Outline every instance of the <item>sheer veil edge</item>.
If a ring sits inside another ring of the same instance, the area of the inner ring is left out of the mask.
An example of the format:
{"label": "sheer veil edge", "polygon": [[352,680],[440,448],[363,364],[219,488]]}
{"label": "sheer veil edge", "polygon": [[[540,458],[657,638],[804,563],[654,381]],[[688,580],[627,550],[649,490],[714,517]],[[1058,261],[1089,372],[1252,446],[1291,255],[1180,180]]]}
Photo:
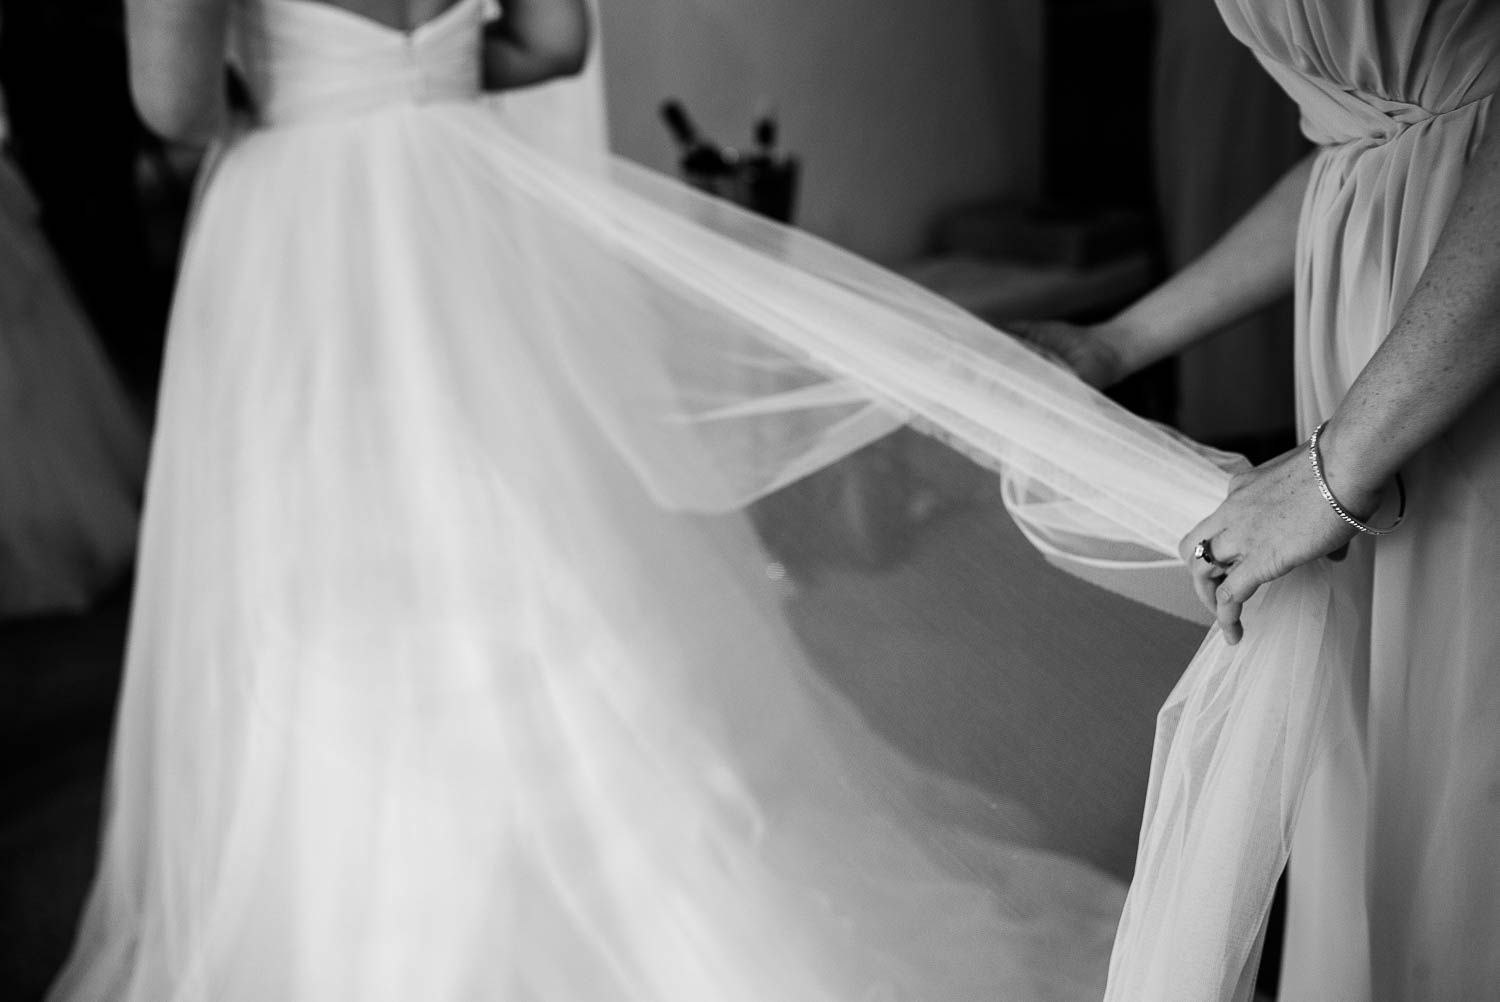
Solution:
{"label": "sheer veil edge", "polygon": [[[1002,476],[1006,503],[1030,540],[1060,567],[1178,615],[1193,615],[1177,570],[1177,541],[1223,497],[1239,458],[1211,452],[1129,414],[1004,334],[911,283],[801,232],[746,214],[604,152],[602,68],[596,59],[580,79],[494,100],[519,143],[545,151],[560,168],[545,175],[517,159],[519,183],[566,189],[576,243],[610,248],[615,279],[640,309],[657,315],[655,343],[618,343],[594,316],[579,317],[595,335],[565,347],[565,363],[603,426],[660,502],[681,509],[716,510],[742,506],[867,444],[903,423],[942,440]],[[1329,733],[1328,706],[1343,663],[1341,616],[1327,569],[1314,564],[1268,586],[1246,614],[1254,626],[1236,648],[1211,631],[1161,711],[1135,874],[1114,949],[1106,999],[1249,999],[1264,921],[1310,770]],[[656,392],[622,396],[617,388],[651,383]],[[711,327],[693,322],[710,314],[731,319]]]}

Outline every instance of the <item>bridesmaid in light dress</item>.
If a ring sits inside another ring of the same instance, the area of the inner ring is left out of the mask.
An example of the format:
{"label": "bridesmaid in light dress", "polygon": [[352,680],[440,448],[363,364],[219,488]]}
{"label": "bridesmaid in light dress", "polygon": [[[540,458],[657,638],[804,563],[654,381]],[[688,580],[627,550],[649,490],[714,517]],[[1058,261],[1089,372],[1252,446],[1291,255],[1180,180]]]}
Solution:
{"label": "bridesmaid in light dress", "polygon": [[1047,324],[1033,334],[1098,386],[1193,343],[1296,287],[1296,412],[1301,434],[1318,438],[1323,486],[1362,529],[1340,515],[1318,487],[1309,442],[1235,479],[1227,502],[1184,537],[1181,548],[1201,597],[1232,641],[1258,625],[1240,614],[1260,586],[1309,561],[1331,555],[1337,589],[1357,611],[1351,637],[1357,657],[1339,664],[1332,716],[1336,732],[1309,784],[1293,844],[1281,999],[1297,1002],[1489,999],[1500,979],[1500,617],[1500,209],[1500,5],[1462,0],[1301,0],[1284,4],[1218,0],[1228,26],[1300,106],[1305,136],[1316,145],[1225,238],[1173,279],[1109,322],[1087,330]]}

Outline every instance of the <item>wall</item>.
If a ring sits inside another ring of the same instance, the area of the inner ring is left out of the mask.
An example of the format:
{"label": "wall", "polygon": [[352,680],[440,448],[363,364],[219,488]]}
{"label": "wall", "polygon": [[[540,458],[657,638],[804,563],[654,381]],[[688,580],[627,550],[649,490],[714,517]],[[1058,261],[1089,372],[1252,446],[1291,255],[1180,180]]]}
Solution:
{"label": "wall", "polygon": [[806,228],[878,261],[899,261],[921,251],[934,215],[956,203],[1003,195],[1029,196],[1037,190],[1039,89],[1039,0],[602,0],[601,17],[612,143],[620,153],[661,170],[673,170],[676,154],[657,114],[664,97],[680,97],[707,134],[730,145],[747,144],[756,108],[767,99],[778,109],[783,147],[802,156],[804,171],[798,222]]}

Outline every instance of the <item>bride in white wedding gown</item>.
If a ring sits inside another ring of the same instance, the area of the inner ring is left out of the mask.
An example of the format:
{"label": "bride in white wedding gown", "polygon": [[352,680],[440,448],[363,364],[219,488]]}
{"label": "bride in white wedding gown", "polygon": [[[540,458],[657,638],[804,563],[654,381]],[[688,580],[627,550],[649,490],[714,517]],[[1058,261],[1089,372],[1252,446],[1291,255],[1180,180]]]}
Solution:
{"label": "bride in white wedding gown", "polygon": [[[1027,810],[923,770],[881,740],[809,666],[743,519],[681,513],[731,511],[909,422],[1006,474],[1006,501],[1048,558],[1163,609],[1186,606],[1176,541],[1223,498],[1228,476],[1211,457],[1131,417],[1003,335],[869,264],[608,157],[574,90],[482,101],[482,86],[528,83],[577,68],[586,28],[581,0],[514,0],[487,29],[482,1],[382,6],[391,21],[313,0],[141,0],[131,7],[136,85],[148,118],[165,131],[204,139],[219,132],[225,52],[248,84],[256,115],[221,141],[192,222],[173,312],[99,871],[72,957],[49,997],[55,1002],[480,1000],[1070,1000],[1099,998],[1124,895],[1120,882],[1052,850]],[[1122,998],[1243,995],[1316,730],[1327,591],[1312,569],[1266,591],[1261,619],[1300,628],[1255,630],[1234,650],[1211,636],[1163,714],[1140,859],[1112,976]],[[993,555],[1017,596],[1056,587],[1055,607],[1081,610],[1026,657],[1096,658],[1097,679],[1169,653],[1109,603],[1144,609],[1017,553]],[[908,716],[936,742],[948,722],[923,718],[927,665],[908,669]],[[1055,774],[1070,796],[1088,798],[1088,776]],[[1021,753],[998,771],[1047,773]],[[1086,745],[1082,720],[1052,724]],[[999,669],[1021,646],[991,651]]]}
{"label": "bride in white wedding gown", "polygon": [[[138,4],[133,32],[182,30],[182,47],[135,52],[180,81],[219,65],[190,21],[225,19],[260,122],[222,148],[192,222],[171,328],[101,870],[76,955],[51,997],[61,1000],[303,1000],[646,999],[1072,998],[1098,992],[1123,890],[1112,878],[1046,854],[980,853],[962,864],[963,840],[907,829],[896,801],[928,786],[899,783],[857,721],[817,692],[745,526],[664,513],[648,496],[610,437],[632,433],[605,414],[607,390],[631,397],[662,392],[648,338],[697,304],[648,298],[579,225],[609,210],[649,217],[645,203],[610,209],[520,140],[479,94],[482,4],[463,0],[408,32],[307,0]],[[511,4],[520,77],[573,67],[576,2]],[[663,438],[663,490],[732,496],[681,431]],[[1005,910],[968,875],[993,863],[1016,896]],[[638,358],[587,357],[602,336],[631,347]],[[871,413],[858,440],[892,425]]]}

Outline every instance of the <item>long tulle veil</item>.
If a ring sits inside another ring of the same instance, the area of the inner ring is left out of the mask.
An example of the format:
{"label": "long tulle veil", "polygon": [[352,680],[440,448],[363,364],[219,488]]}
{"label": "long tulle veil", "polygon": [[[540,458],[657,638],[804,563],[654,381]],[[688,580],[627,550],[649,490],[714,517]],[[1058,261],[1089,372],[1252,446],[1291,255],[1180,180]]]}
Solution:
{"label": "long tulle veil", "polygon": [[[592,312],[587,294],[563,294],[577,330],[592,332],[565,348],[568,369],[638,474],[668,507],[708,511],[740,507],[838,462],[904,424],[998,474],[998,494],[1019,530],[1060,574],[1046,580],[1056,605],[1076,605],[1085,619],[1101,585],[1140,604],[1187,618],[1195,616],[1175,545],[1224,496],[1235,462],[1135,417],[1006,336],[932,294],[811,236],[745,213],[604,152],[602,70],[597,61],[581,79],[498,100],[518,130],[571,166],[550,180],[575,192],[578,247],[613,247],[611,303],[632,302],[655,322],[626,325]],[[1331,687],[1345,684],[1340,605],[1327,567],[1317,563],[1267,587],[1247,613],[1247,640],[1232,648],[1211,630],[1160,710],[1134,873],[1111,961],[1107,999],[1248,999],[1266,916],[1313,759],[1335,729],[1327,714]],[[615,338],[621,329],[655,331],[651,343]],[[619,201],[590,193],[622,190],[638,197]],[[1088,776],[1063,779],[1087,797]]]}

